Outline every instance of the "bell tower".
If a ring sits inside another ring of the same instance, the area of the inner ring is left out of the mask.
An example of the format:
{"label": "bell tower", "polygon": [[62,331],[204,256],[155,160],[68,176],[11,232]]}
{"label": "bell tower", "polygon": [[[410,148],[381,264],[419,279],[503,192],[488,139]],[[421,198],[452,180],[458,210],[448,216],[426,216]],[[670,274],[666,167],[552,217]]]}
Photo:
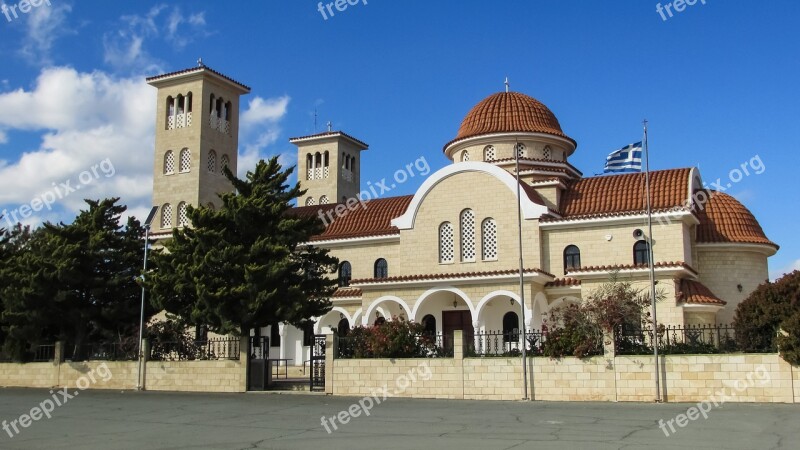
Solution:
{"label": "bell tower", "polygon": [[297,206],[308,206],[326,204],[344,203],[350,198],[356,198],[360,191],[360,171],[361,165],[360,156],[362,151],[367,150],[369,145],[343,132],[330,130],[323,133],[290,139],[291,143],[296,145],[298,149],[298,177],[302,188],[307,190],[306,194],[297,200]]}
{"label": "bell tower", "polygon": [[197,67],[147,78],[146,82],[157,89],[157,99],[153,185],[153,204],[159,208],[153,226],[154,236],[171,234],[173,228],[188,225],[186,205],[216,207],[221,206],[217,193],[230,192],[233,188],[223,174],[223,168],[228,167],[235,175],[237,171],[240,96],[250,92],[250,88],[206,66],[199,59]]}

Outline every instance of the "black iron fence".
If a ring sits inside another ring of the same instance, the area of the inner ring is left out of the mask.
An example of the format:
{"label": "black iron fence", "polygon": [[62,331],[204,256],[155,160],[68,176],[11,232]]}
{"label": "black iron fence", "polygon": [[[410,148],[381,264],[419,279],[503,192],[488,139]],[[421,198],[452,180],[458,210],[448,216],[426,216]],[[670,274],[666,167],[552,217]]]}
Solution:
{"label": "black iron fence", "polygon": [[524,336],[521,330],[514,330],[512,331],[486,331],[477,333],[472,336],[464,334],[464,344],[465,356],[470,357],[508,357],[521,356],[524,342],[525,346],[526,354],[530,356],[540,356],[543,352],[543,347],[545,340],[545,334],[540,330],[528,330]]}
{"label": "black iron fence", "polygon": [[54,344],[50,345],[37,345],[33,351],[33,362],[45,362],[54,361],[55,357],[55,345]]}
{"label": "black iron fence", "polygon": [[181,342],[177,341],[169,342],[162,342],[156,341],[151,343],[150,354],[150,360],[159,361],[181,361],[204,360],[238,360],[240,357],[240,342],[239,338],[214,338],[203,341],[199,341]]}
{"label": "black iron fence", "polygon": [[379,345],[366,335],[335,337],[337,352],[335,356],[338,359],[367,358],[451,358],[454,354],[453,336],[440,333],[436,334],[423,333],[412,337],[403,343],[386,348],[383,344]]}
{"label": "black iron fence", "polygon": [[[715,324],[717,325],[703,324],[705,325],[685,325],[681,326],[667,325],[661,325],[657,328],[658,346],[660,354],[701,354],[735,352],[739,351],[735,338],[734,328],[730,325]],[[653,329],[649,327],[623,327],[615,332],[615,350],[617,355],[628,355],[649,354],[653,353]]]}
{"label": "black iron fence", "polygon": [[88,343],[79,345],[73,344],[65,344],[64,349],[63,360],[72,361],[130,361],[137,360],[137,347],[135,342],[128,343],[108,342],[103,343]]}

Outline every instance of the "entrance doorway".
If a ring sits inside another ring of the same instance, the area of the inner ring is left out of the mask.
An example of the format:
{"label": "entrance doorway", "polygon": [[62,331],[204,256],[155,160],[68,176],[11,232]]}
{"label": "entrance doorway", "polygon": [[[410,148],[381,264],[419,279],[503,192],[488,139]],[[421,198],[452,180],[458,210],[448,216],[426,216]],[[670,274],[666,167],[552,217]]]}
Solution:
{"label": "entrance doorway", "polygon": [[453,336],[455,330],[462,330],[465,342],[472,342],[474,333],[470,310],[458,310],[456,311],[442,311],[442,318],[443,345],[449,352],[453,347]]}

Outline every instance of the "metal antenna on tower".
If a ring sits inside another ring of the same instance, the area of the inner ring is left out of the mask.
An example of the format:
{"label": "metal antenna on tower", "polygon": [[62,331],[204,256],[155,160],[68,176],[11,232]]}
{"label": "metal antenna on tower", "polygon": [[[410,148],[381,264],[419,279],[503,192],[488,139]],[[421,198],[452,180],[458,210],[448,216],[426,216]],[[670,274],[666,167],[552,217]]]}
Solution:
{"label": "metal antenna on tower", "polygon": [[316,133],[318,128],[317,125],[317,116],[318,118],[317,108],[315,108],[314,115],[314,132]]}
{"label": "metal antenna on tower", "polygon": [[332,130],[332,123],[333,122],[329,121],[327,123],[328,132],[331,132]]}
{"label": "metal antenna on tower", "polygon": [[205,67],[203,62],[202,57],[199,57],[197,63],[199,68],[200,67]]}
{"label": "metal antenna on tower", "polygon": [[508,77],[506,77],[505,80],[504,84],[505,86],[505,92],[508,93],[510,88],[510,85]]}

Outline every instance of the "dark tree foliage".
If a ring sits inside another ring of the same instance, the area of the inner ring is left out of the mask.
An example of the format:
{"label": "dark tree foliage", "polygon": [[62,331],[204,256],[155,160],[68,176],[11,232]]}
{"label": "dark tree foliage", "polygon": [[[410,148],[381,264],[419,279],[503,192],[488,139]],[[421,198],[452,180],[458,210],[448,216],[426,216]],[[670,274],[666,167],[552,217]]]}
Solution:
{"label": "dark tree foliage", "polygon": [[800,271],[795,271],[784,276],[773,283],[767,282],[758,287],[748,298],[738,305],[734,318],[734,326],[738,345],[746,352],[773,352],[777,350],[777,342],[776,337],[784,322],[800,311]]}
{"label": "dark tree foliage", "polygon": [[6,348],[12,348],[15,355],[19,355],[26,347],[37,343],[61,340],[78,348],[87,341],[120,341],[130,335],[137,329],[140,309],[140,288],[136,281],[142,260],[144,232],[138,221],[129,216],[125,227],[119,223],[127,207],[117,204],[118,197],[100,201],[86,200],[89,208],[81,212],[71,224],[58,224],[46,223],[26,238],[16,239],[21,243],[5,262],[0,272],[3,283],[0,293],[5,305],[2,320],[6,335]]}
{"label": "dark tree foliage", "polygon": [[336,279],[327,275],[336,272],[338,261],[325,250],[304,244],[324,229],[317,217],[299,217],[290,213],[292,200],[305,193],[298,184],[290,187],[287,182],[293,168],[283,171],[276,157],[267,162],[261,161],[243,180],[236,178],[226,167],[225,174],[235,188],[235,193],[220,194],[223,206],[218,209],[188,207],[192,226],[175,230],[163,253],[155,255],[159,269],[148,276],[148,284],[152,289],[154,305],[182,317],[189,323],[207,325],[210,330],[222,334],[248,335],[250,329],[284,321],[303,328],[312,317],[323,316],[331,307],[329,298],[336,286]]}

